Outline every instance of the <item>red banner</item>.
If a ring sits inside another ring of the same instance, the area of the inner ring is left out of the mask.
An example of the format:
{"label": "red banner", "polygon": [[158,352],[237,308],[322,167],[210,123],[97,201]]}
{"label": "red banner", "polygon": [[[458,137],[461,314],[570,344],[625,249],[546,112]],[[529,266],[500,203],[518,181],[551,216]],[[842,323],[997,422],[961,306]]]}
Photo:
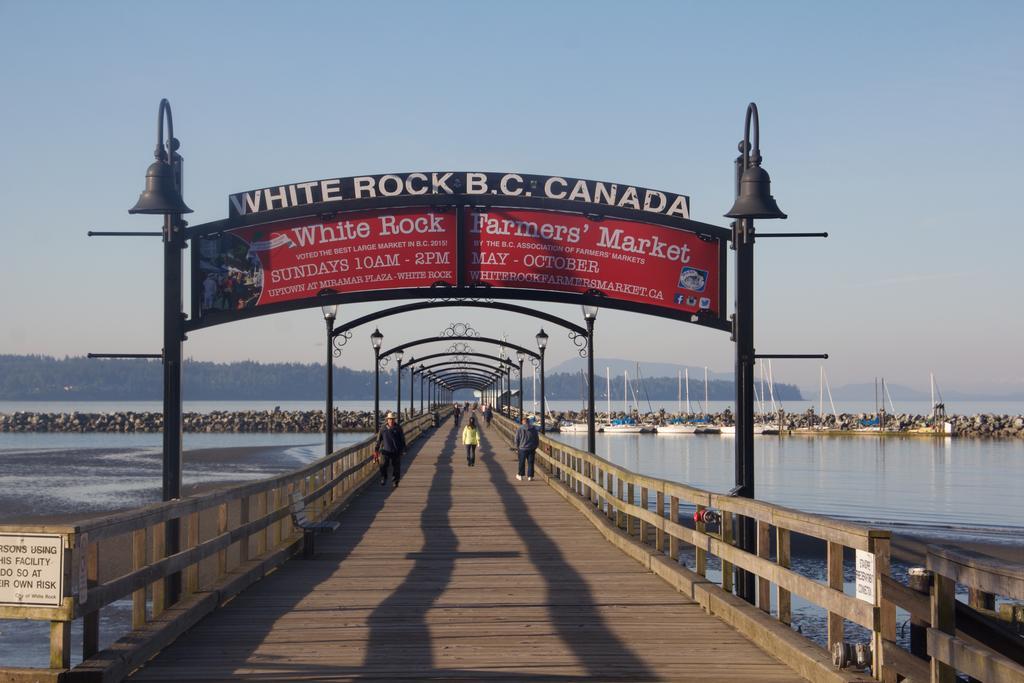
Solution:
{"label": "red banner", "polygon": [[202,312],[213,310],[228,311],[313,297],[326,288],[341,293],[388,289],[427,287],[439,281],[456,283],[456,216],[454,210],[415,208],[346,213],[328,221],[304,218],[229,230],[215,237],[199,239],[199,270],[195,284],[199,287]]}
{"label": "red banner", "polygon": [[652,224],[618,219],[593,219],[586,216],[549,211],[509,209],[472,210],[467,217],[466,261],[468,285],[487,283],[494,287],[583,293],[593,289],[610,298],[670,308],[679,311],[719,314],[721,310],[719,284],[720,242],[716,239],[706,241],[694,233]]}

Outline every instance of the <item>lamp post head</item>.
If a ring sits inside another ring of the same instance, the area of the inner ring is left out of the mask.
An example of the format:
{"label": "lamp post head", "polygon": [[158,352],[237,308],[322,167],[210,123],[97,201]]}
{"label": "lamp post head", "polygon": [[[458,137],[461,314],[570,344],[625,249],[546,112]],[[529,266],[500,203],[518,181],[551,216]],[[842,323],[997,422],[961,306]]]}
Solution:
{"label": "lamp post head", "polygon": [[582,307],[584,318],[588,321],[592,321],[596,320],[597,315],[598,311],[598,307],[593,305],[583,305]]}
{"label": "lamp post head", "polygon": [[536,340],[538,348],[543,352],[546,348],[548,341],[549,337],[542,328],[536,336]]}
{"label": "lamp post head", "polygon": [[375,329],[375,330],[370,337],[373,348],[377,351],[381,348],[383,336],[379,329]]}
{"label": "lamp post head", "polygon": [[417,369],[418,372],[423,373],[425,369],[425,368],[421,363]]}
{"label": "lamp post head", "polygon": [[157,159],[148,168],[146,174],[146,186],[134,207],[129,210],[129,214],[185,214],[193,212],[184,202],[179,191],[176,186],[173,169],[170,164],[162,159]]}
{"label": "lamp post head", "polygon": [[732,208],[724,217],[739,219],[787,218],[786,214],[781,211],[770,192],[770,179],[768,173],[760,167],[759,161],[755,161],[752,165],[744,170],[740,182],[740,192]]}
{"label": "lamp post head", "polygon": [[521,351],[517,351],[516,353],[516,357],[518,361],[519,364],[522,365],[525,359],[525,354]]}
{"label": "lamp post head", "polygon": [[337,303],[333,305],[322,305],[321,307],[324,319],[329,322],[333,322],[336,318],[338,306]]}
{"label": "lamp post head", "polygon": [[400,349],[399,350],[395,352],[395,355],[400,366],[404,355],[404,350]]}

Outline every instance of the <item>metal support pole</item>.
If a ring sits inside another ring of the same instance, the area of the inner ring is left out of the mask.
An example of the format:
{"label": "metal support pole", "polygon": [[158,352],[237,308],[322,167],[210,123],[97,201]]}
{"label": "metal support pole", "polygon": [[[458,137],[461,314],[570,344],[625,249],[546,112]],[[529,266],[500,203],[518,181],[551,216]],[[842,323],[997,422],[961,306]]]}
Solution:
{"label": "metal support pole", "polygon": [[[182,252],[185,245],[182,232],[182,222],[178,215],[164,214],[164,314],[163,337],[163,407],[164,417],[163,440],[163,469],[162,496],[164,501],[179,499],[181,494],[182,468],[181,460],[182,444],[182,343],[183,339]],[[165,549],[167,557],[180,552],[180,520],[176,518],[165,522]],[[177,602],[181,592],[181,573],[177,572],[165,578],[165,609]]]}
{"label": "metal support pole", "polygon": [[523,369],[524,361],[520,359],[518,368],[519,380],[519,389],[518,404],[519,420],[521,421],[523,414]]}
{"label": "metal support pole", "polygon": [[546,413],[545,394],[545,348],[540,348],[540,364],[541,386],[541,399],[540,404],[541,414],[540,416],[541,426],[540,430],[542,434],[546,434],[546,421],[545,417]]}
{"label": "metal support pole", "polygon": [[327,335],[326,372],[327,372],[326,383],[325,430],[325,447],[326,455],[330,455],[333,451],[333,371],[332,348],[332,336],[333,320],[326,319]]}
{"label": "metal support pole", "polygon": [[590,318],[586,320],[588,333],[587,342],[588,370],[588,414],[587,423],[588,433],[587,450],[591,453],[596,453],[596,431],[595,408],[594,369],[594,320]]}
{"label": "metal support pole", "polygon": [[[753,259],[754,227],[752,219],[738,219],[736,230],[736,283],[736,420],[735,493],[739,496],[753,499],[755,495],[754,456],[754,344],[753,311],[754,298],[753,277],[754,264]],[[756,534],[755,519],[742,516],[737,529],[737,545],[748,553],[756,554]],[[737,568],[736,585],[738,595],[752,605],[755,601],[755,577],[753,573]]]}
{"label": "metal support pole", "polygon": [[410,416],[415,412],[414,405],[414,397],[415,377],[416,369],[410,366],[409,390],[410,394],[409,399],[409,412]]}
{"label": "metal support pole", "polygon": [[375,361],[375,382],[374,405],[374,429],[375,433],[379,433],[380,429],[380,417],[379,400],[380,396],[379,371],[380,367],[379,362],[380,358],[379,353],[379,349],[374,349]]}
{"label": "metal support pole", "polygon": [[421,371],[420,376],[420,413],[422,414],[424,411],[424,389],[425,373]]}

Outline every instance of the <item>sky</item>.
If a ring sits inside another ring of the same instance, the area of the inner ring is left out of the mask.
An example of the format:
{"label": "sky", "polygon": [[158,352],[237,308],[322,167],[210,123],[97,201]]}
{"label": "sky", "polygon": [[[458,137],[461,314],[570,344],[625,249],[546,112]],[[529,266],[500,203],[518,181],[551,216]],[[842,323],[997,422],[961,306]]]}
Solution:
{"label": "sky", "polygon": [[[689,195],[693,219],[726,227],[733,196],[733,160],[747,102],[758,103],[762,151],[774,194],[788,221],[759,221],[758,231],[828,231],[829,239],[761,239],[755,248],[756,346],[758,353],[829,353],[825,368],[833,386],[882,378],[925,390],[932,371],[943,387],[999,393],[1024,389],[1020,190],[1024,152],[1019,123],[1024,96],[1023,2],[881,2],[429,2],[0,2],[0,353],[75,356],[91,352],[159,353],[161,342],[162,247],[156,238],[88,238],[87,230],[159,230],[160,217],[130,215],[152,156],[159,99],[169,98],[184,161],[184,195],[193,225],[226,217],[229,193],[320,178],[420,170],[514,171],[613,181]],[[597,319],[597,356],[702,365],[728,372],[736,352],[726,333],[649,316],[606,310]],[[313,308],[194,331],[185,345],[186,357],[212,361],[319,362],[324,355],[324,323]],[[492,336],[531,346],[538,324],[526,316],[465,308],[428,311],[380,322],[386,344],[425,336],[460,321]],[[775,361],[775,381],[818,387],[818,360]],[[372,368],[369,329],[359,329],[338,362],[357,369]],[[549,364],[571,358],[577,349],[559,332],[548,346]],[[583,323],[578,307],[548,304],[537,308]],[[343,306],[339,320],[366,315],[382,304]]]}

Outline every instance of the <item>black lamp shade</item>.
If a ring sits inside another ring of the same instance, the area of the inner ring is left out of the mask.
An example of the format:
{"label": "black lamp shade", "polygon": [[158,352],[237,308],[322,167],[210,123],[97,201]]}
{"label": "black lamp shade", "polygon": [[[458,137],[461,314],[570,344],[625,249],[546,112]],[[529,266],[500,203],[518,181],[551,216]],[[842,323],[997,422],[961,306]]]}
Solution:
{"label": "black lamp shade", "polygon": [[175,184],[173,169],[166,161],[158,160],[149,166],[146,175],[146,187],[135,206],[129,210],[129,214],[184,214],[193,212],[184,202]]}
{"label": "black lamp shade", "polygon": [[788,218],[780,209],[770,192],[770,179],[768,173],[759,166],[754,165],[744,170],[740,183],[740,193],[732,208],[724,217],[743,219]]}
{"label": "black lamp shade", "polygon": [[543,350],[546,348],[549,337],[542,328],[541,331],[536,335],[536,339],[537,343],[539,349]]}
{"label": "black lamp shade", "polygon": [[374,349],[379,350],[381,346],[383,338],[383,334],[377,329],[375,329],[374,333],[371,334],[371,342]]}

